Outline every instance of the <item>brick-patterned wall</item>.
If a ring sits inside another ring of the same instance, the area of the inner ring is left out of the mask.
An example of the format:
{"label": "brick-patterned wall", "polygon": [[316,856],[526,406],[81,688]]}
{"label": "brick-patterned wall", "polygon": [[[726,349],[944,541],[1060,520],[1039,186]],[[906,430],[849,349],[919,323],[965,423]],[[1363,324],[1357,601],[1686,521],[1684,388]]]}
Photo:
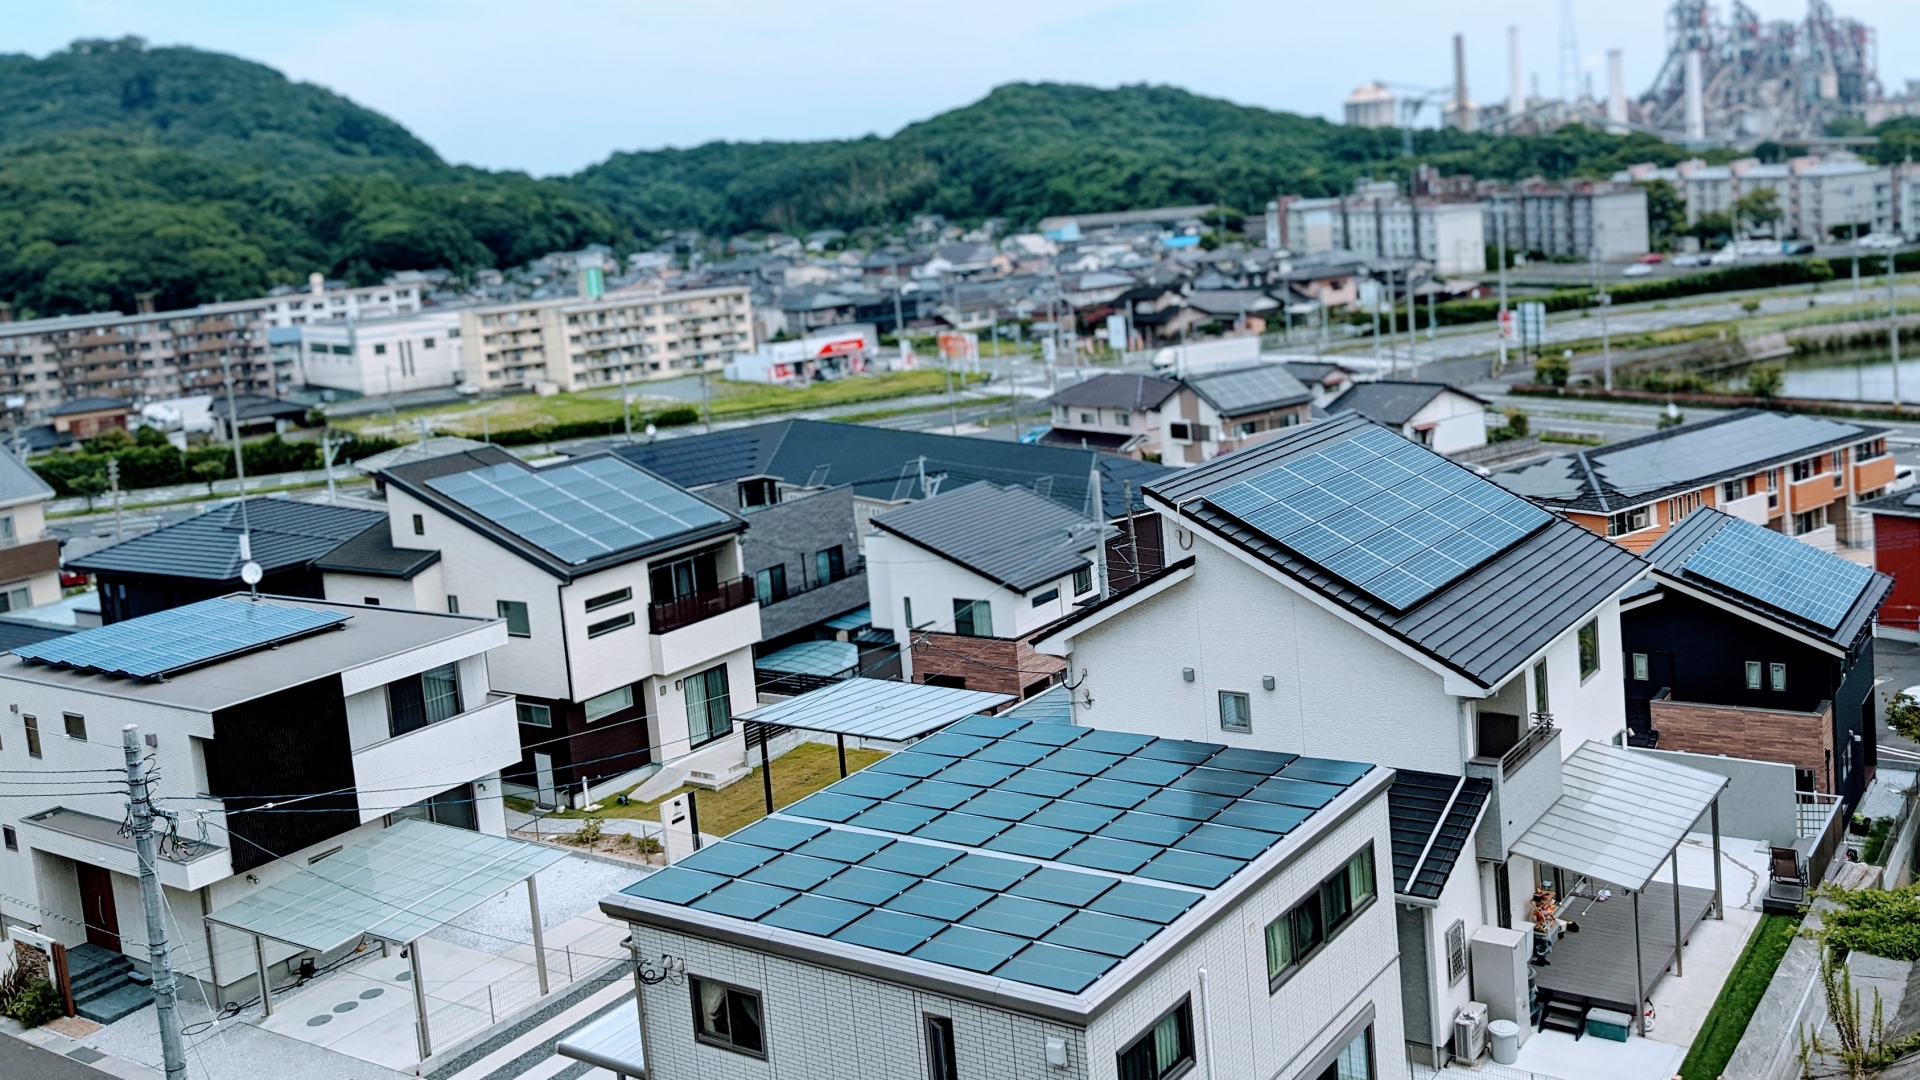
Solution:
{"label": "brick-patterned wall", "polygon": [[928,682],[930,676],[958,677],[965,680],[965,688],[1020,696],[1027,687],[1046,688],[1066,666],[1066,659],[1036,653],[1022,640],[930,633],[915,641],[912,662],[915,681]]}
{"label": "brick-patterned wall", "polygon": [[1777,711],[1656,699],[1650,702],[1652,727],[1659,732],[1658,748],[1790,764],[1813,772],[1817,790],[1830,792],[1832,780],[1826,757],[1832,746],[1833,717],[1830,705],[1816,713]]}

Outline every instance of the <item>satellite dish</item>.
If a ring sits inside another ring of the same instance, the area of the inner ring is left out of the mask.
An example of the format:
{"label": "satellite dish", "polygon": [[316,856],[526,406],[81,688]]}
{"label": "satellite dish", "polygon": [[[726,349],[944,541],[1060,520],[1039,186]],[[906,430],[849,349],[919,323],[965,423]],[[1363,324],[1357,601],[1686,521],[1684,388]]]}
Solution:
{"label": "satellite dish", "polygon": [[258,586],[263,577],[263,570],[259,564],[249,560],[242,566],[240,574],[242,580],[250,587]]}

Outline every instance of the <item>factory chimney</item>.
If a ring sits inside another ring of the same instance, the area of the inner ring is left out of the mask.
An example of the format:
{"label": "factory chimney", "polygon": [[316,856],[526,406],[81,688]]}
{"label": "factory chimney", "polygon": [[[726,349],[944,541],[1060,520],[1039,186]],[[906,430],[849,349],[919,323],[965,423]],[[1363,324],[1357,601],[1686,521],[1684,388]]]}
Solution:
{"label": "factory chimney", "polygon": [[1517,25],[1509,26],[1510,90],[1508,103],[1509,125],[1510,130],[1526,110],[1526,104],[1524,91],[1520,37],[1520,29]]}
{"label": "factory chimney", "polygon": [[1684,64],[1684,81],[1686,138],[1692,142],[1704,142],[1706,137],[1703,92],[1702,56],[1699,48],[1687,51]]}
{"label": "factory chimney", "polygon": [[1469,97],[1466,72],[1466,60],[1463,34],[1456,34],[1454,38],[1455,92],[1453,123],[1456,127],[1464,131],[1473,131],[1476,127],[1473,107]]}
{"label": "factory chimney", "polygon": [[1626,134],[1628,117],[1624,75],[1623,51],[1619,49],[1608,50],[1608,84],[1609,90],[1606,108],[1609,132],[1613,134]]}

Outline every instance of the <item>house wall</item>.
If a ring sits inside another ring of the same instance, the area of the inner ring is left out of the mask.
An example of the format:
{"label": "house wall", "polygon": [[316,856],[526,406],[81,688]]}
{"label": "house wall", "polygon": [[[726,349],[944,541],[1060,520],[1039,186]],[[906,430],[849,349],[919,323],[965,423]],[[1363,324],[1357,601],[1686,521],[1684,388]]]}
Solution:
{"label": "house wall", "polygon": [[913,681],[934,682],[957,680],[965,688],[1027,697],[1049,687],[1066,668],[1064,659],[1037,653],[1023,640],[926,633],[916,635],[911,657]]}
{"label": "house wall", "polygon": [[[1037,586],[1023,594],[959,566],[922,547],[882,531],[869,537],[867,554],[871,606],[875,627],[893,630],[904,651],[910,644],[910,627],[904,625],[905,600],[911,599],[914,625],[950,633],[954,626],[954,600],[988,600],[992,610],[993,635],[1005,638],[1020,637],[1065,616],[1073,607],[1072,574]],[[1059,596],[1036,607],[1032,598],[1053,588]]]}
{"label": "house wall", "polygon": [[1455,982],[1449,972],[1445,932],[1455,921],[1462,922],[1467,942],[1484,924],[1480,877],[1470,841],[1444,886],[1435,908],[1425,909],[1432,931],[1428,938],[1427,966],[1431,976],[1432,1022],[1438,1037],[1435,1042],[1443,1046],[1450,1040],[1453,1019],[1472,998],[1471,965]]}
{"label": "house wall", "polygon": [[[1731,705],[1766,710],[1810,712],[1821,702],[1835,697],[1843,675],[1844,658],[1773,631],[1753,620],[1666,588],[1661,599],[1629,609],[1621,618],[1624,653],[1667,654],[1673,656],[1672,698],[1676,701]],[[1763,665],[1763,686],[1756,691],[1745,688],[1745,662],[1786,663],[1787,685],[1783,692],[1767,689],[1767,670]],[[1649,682],[1638,687],[1648,695],[1660,689]]]}
{"label": "house wall", "polygon": [[1834,775],[1828,764],[1833,747],[1834,714],[1831,708],[1815,713],[1718,706],[1656,699],[1650,703],[1654,729],[1660,733],[1659,749],[1781,763],[1812,772],[1817,791],[1834,792]]}
{"label": "house wall", "polygon": [[[1405,433],[1411,439],[1429,446],[1438,453],[1447,454],[1486,445],[1485,405],[1464,396],[1444,391],[1419,410],[1409,422]],[[1431,426],[1430,439],[1420,439],[1416,433]]]}
{"label": "house wall", "polygon": [[1910,631],[1920,631],[1920,518],[1888,514],[1873,514],[1875,568],[1893,578],[1893,589],[1877,617],[1880,624]]}
{"label": "house wall", "polygon": [[[747,576],[777,565],[783,566],[790,599],[762,607],[762,639],[775,640],[867,603],[868,586],[859,568],[861,558],[854,494],[849,485],[787,499],[776,504],[742,510],[750,525],[741,542],[741,561]],[[839,546],[848,577],[820,588],[814,565],[815,553]]]}

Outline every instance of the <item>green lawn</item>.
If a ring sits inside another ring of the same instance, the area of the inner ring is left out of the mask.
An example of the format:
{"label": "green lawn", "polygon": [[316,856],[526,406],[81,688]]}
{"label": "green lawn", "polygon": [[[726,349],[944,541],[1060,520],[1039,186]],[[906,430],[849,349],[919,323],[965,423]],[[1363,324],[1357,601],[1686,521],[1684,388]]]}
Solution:
{"label": "green lawn", "polygon": [[1794,936],[1799,920],[1790,916],[1764,914],[1744,948],[1682,1064],[1680,1074],[1686,1080],[1716,1080],[1723,1072]]}

